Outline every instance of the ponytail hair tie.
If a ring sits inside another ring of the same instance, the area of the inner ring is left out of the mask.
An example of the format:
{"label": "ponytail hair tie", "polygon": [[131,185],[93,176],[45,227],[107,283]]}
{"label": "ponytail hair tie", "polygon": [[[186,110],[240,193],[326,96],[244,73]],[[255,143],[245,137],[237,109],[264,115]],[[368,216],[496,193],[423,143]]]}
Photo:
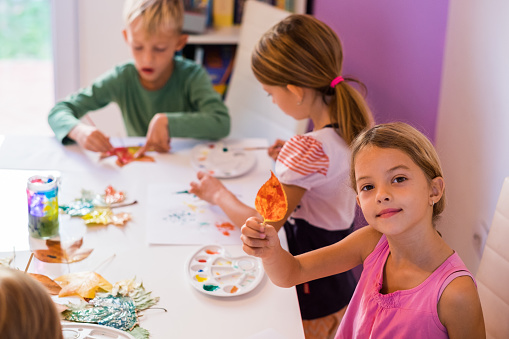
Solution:
{"label": "ponytail hair tie", "polygon": [[335,88],[336,85],[341,82],[345,80],[344,79],[342,76],[339,76],[337,77],[331,81],[330,86],[331,88]]}

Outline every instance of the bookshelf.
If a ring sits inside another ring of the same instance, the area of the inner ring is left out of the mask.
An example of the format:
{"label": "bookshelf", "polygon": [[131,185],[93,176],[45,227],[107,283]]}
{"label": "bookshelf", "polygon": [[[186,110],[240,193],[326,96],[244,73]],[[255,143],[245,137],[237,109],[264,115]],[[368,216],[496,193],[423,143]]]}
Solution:
{"label": "bookshelf", "polygon": [[[187,44],[190,45],[232,45],[236,45],[238,42],[240,31],[240,25],[235,25],[230,27],[210,28],[203,34],[194,34],[190,35]],[[308,12],[307,8],[308,0],[294,0],[294,13],[304,13]]]}
{"label": "bookshelf", "polygon": [[[197,63],[205,66],[211,76],[215,88],[224,96],[228,81],[223,84],[223,80],[229,78],[229,73],[221,77],[221,82],[217,84],[217,74],[212,74],[217,72],[217,70],[211,70],[207,64],[207,58],[208,50],[216,48],[226,48],[233,54],[228,58],[230,63],[232,63],[235,55],[235,49],[239,41],[241,25],[238,24],[226,27],[212,27],[207,29],[205,33],[201,34],[190,34],[186,46],[183,51],[184,56],[192,59]],[[308,7],[312,4],[312,0],[288,0],[293,2],[294,13],[305,13],[309,12]],[[231,65],[228,66],[223,64],[221,66],[225,72],[231,72]],[[248,1],[260,1],[258,0],[245,0]],[[217,54],[217,51],[213,52]]]}

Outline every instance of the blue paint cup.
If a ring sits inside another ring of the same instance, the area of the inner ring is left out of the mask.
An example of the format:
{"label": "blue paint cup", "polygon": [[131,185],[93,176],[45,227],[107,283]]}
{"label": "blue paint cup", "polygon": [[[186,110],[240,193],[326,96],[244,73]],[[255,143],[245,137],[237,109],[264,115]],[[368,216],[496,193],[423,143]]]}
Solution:
{"label": "blue paint cup", "polygon": [[27,182],[28,214],[28,220],[29,235],[35,238],[46,239],[54,237],[59,234],[58,185],[57,180],[51,175],[46,176],[36,175],[29,178]]}

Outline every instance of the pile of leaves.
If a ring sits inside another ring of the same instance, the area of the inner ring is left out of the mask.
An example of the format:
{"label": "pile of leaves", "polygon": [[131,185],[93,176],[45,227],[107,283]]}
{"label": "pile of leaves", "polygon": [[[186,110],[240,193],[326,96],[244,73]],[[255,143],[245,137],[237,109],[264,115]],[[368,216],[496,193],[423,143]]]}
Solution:
{"label": "pile of leaves", "polygon": [[73,217],[77,216],[82,217],[87,225],[104,225],[113,224],[117,226],[122,226],[131,219],[131,214],[124,212],[114,214],[112,208],[127,206],[137,203],[136,201],[126,202],[126,196],[124,192],[116,191],[112,186],[108,186],[103,194],[98,194],[89,190],[81,190],[81,196],[68,204],[58,205],[62,212]]}
{"label": "pile of leaves", "polygon": [[152,297],[150,292],[146,291],[142,283],[132,279],[119,281],[113,285],[96,272],[87,271],[63,275],[53,280],[46,276],[38,274],[29,274],[45,286],[49,293],[61,297],[77,296],[81,298],[80,303],[66,303],[62,312],[63,318],[68,321],[99,324],[126,331],[138,339],[149,339],[149,332],[139,326],[139,313],[157,304],[159,297]]}

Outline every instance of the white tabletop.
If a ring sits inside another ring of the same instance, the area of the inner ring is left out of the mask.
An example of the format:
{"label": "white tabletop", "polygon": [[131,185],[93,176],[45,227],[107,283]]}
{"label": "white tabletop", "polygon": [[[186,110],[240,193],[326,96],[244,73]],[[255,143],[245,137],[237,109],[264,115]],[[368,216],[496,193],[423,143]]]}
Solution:
{"label": "white tabletop", "polygon": [[[84,238],[83,248],[94,248],[91,255],[83,261],[67,265],[43,263],[34,258],[28,272],[44,274],[52,278],[71,272],[96,271],[111,283],[135,277],[142,281],[147,290],[160,297],[157,307],[165,308],[167,312],[156,309],[144,311],[140,326],[149,330],[153,338],[218,338],[222,339],[257,338],[287,339],[304,338],[295,288],[284,289],[273,285],[266,276],[254,290],[246,294],[232,297],[215,297],[201,293],[192,287],[187,278],[186,262],[202,245],[149,245],[146,239],[147,188],[149,184],[166,183],[181,183],[185,186],[195,178],[195,171],[191,166],[189,152],[200,141],[184,139],[172,139],[172,151],[168,154],[153,153],[156,163],[135,162],[121,168],[114,164],[114,158],[99,161],[98,154],[84,151],[76,146],[62,146],[54,138],[30,136],[0,136],[0,170],[3,188],[0,200],[2,220],[0,224],[0,257],[7,256],[15,246],[16,251],[15,266],[24,270],[30,254],[30,245],[27,228],[26,181],[31,174],[47,171],[60,171],[62,179],[59,194],[59,203],[69,202],[80,195],[81,188],[100,192],[110,185],[137,200],[138,204],[121,209],[132,214],[133,218],[125,227],[112,226],[86,227],[80,219],[60,219],[61,238],[68,240]],[[243,199],[245,203],[252,205],[258,188],[270,177],[269,170],[274,166],[264,150],[256,151],[257,165],[247,174],[238,178],[224,179],[224,184],[242,186],[245,193]],[[242,140],[224,140],[228,146],[267,146],[267,141],[259,139]],[[240,245],[224,246],[232,257],[244,255]],[[142,140],[130,138],[118,141],[117,145],[130,145]],[[280,236],[285,241],[283,231]]]}

